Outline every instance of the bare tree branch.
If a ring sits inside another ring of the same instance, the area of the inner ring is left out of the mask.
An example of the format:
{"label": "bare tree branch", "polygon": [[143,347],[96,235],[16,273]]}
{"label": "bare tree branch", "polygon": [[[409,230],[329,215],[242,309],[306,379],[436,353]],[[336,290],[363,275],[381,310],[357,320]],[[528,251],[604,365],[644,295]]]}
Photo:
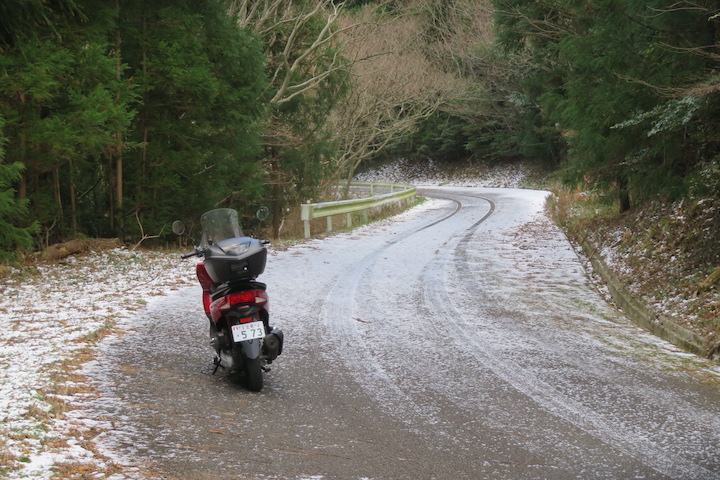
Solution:
{"label": "bare tree branch", "polygon": [[140,229],[141,233],[141,239],[137,243],[130,251],[134,251],[138,249],[143,241],[150,239],[158,238],[163,234],[164,226],[158,235],[148,235],[144,233],[144,229],[139,217],[139,213],[137,210],[135,213],[136,219]]}
{"label": "bare tree branch", "polygon": [[335,159],[337,171],[335,182],[340,178],[350,179],[362,162],[376,155],[392,143],[414,131],[419,123],[434,113],[439,106],[447,102],[461,90],[454,76],[439,69],[429,61],[423,50],[422,30],[417,16],[410,13],[385,18],[380,22],[371,10],[363,10],[342,21],[356,26],[344,35],[345,54],[351,61],[349,68],[352,74],[353,86],[351,93],[335,109],[330,120],[341,150]]}

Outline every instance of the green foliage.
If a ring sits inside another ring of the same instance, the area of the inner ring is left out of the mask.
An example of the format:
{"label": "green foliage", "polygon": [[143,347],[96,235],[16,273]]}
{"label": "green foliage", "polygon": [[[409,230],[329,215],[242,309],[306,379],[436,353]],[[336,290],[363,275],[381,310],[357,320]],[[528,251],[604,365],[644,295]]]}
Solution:
{"label": "green foliage", "polygon": [[719,153],[715,133],[717,126],[716,78],[712,72],[716,65],[715,57],[704,54],[706,46],[716,43],[717,18],[711,18],[714,10],[670,5],[660,0],[618,0],[558,2],[554,0],[532,2],[520,0],[494,0],[499,40],[506,50],[529,60],[528,75],[523,78],[522,91],[539,107],[542,117],[532,128],[555,132],[557,141],[566,144],[565,178],[570,182],[589,180],[608,189],[617,189],[625,208],[659,194],[672,198],[686,195],[693,172]]}
{"label": "green foliage", "polygon": [[[130,0],[117,3],[104,0],[16,1],[3,2],[0,18],[0,115],[5,118],[4,133],[7,138],[1,185],[6,198],[16,197],[14,225],[41,224],[45,241],[63,240],[74,235],[137,237],[141,228],[156,235],[167,221],[180,215],[193,216],[222,202],[242,208],[260,195],[264,187],[257,158],[260,148],[258,120],[263,117],[266,103],[263,56],[260,43],[228,17],[225,2],[155,2],[151,8],[144,2]],[[27,237],[13,236],[14,240],[0,244],[2,251],[28,245]],[[29,205],[30,220],[22,220],[22,207]]]}
{"label": "green foliage", "polygon": [[[167,220],[179,215],[193,217],[221,203],[242,209],[257,198],[262,190],[262,180],[256,160],[259,148],[257,118],[263,114],[264,68],[260,44],[246,32],[239,29],[220,4],[213,2],[170,2],[149,11],[144,1],[127,2],[121,14],[120,23],[124,47],[123,54],[142,98],[129,140],[142,145],[130,156],[125,157],[126,200],[123,213],[129,217],[138,216],[146,231],[159,231]],[[124,224],[131,234],[138,222],[128,221]]]}
{"label": "green foliage", "polygon": [[708,161],[692,172],[688,179],[689,191],[690,196],[697,199],[711,198],[720,199],[720,156]]}
{"label": "green foliage", "polygon": [[34,32],[39,29],[54,32],[57,24],[65,20],[80,17],[84,17],[75,0],[56,0],[49,2],[42,0],[4,0],[0,5],[0,45],[13,45],[19,37],[24,37],[30,32]]}
{"label": "green foliage", "polygon": [[12,186],[20,177],[22,165],[18,163],[8,164],[4,162],[5,152],[3,146],[7,140],[3,135],[4,120],[0,115],[0,260],[5,260],[11,258],[11,252],[18,248],[29,248],[32,244],[32,235],[37,229],[37,225],[29,225],[24,217],[26,210],[26,202],[18,201],[15,196],[15,192]]}
{"label": "green foliage", "polygon": [[[108,55],[107,31],[100,29],[83,29],[77,15],[47,14],[43,18],[56,20],[51,26],[42,23],[22,34],[16,31],[13,48],[8,48],[0,58],[0,68],[4,81],[0,86],[0,113],[5,116],[8,141],[6,155],[9,161],[24,164],[20,197],[30,199],[31,215],[49,230],[54,229],[57,233],[66,234],[78,228],[77,212],[67,215],[70,206],[67,197],[87,188],[81,181],[96,178],[91,169],[86,170],[89,175],[74,176],[74,171],[87,164],[93,164],[108,151],[119,148],[112,132],[121,131],[129,125],[132,113],[128,105],[129,94],[127,85],[116,78],[115,60]],[[112,13],[99,2],[91,9],[92,15],[82,17],[90,23],[102,17],[106,26]]]}
{"label": "green foliage", "polygon": [[469,141],[467,131],[467,124],[465,120],[447,112],[438,110],[421,124],[415,134],[388,149],[391,154],[406,158],[417,158],[421,159],[430,158],[437,160],[451,162],[465,158],[471,154],[468,148]]}

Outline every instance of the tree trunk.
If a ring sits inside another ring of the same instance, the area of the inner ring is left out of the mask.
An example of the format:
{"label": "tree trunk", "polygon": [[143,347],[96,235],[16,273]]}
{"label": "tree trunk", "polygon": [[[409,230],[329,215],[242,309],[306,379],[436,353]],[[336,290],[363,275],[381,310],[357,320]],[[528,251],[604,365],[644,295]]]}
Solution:
{"label": "tree trunk", "polygon": [[113,173],[113,165],[112,156],[108,157],[107,170],[107,177],[109,184],[107,191],[107,198],[108,202],[109,214],[110,229],[114,231],[116,223],[115,220],[115,200],[114,196],[116,191],[114,183],[117,177]]}
{"label": "tree trunk", "polygon": [[57,205],[57,210],[60,218],[60,222],[61,228],[64,227],[64,215],[62,201],[61,193],[60,178],[59,167],[55,167],[52,172],[52,177],[55,201]]}
{"label": "tree trunk", "polygon": [[[116,141],[115,163],[116,175],[116,190],[117,212],[119,216],[118,221],[121,229],[123,225],[121,216],[122,214],[124,191],[123,190],[123,160],[122,133],[118,131],[115,135]],[[115,61],[116,79],[120,80],[122,75],[121,52],[121,35],[119,25],[115,33],[115,40],[114,44],[115,50]],[[120,0],[115,0],[115,8],[120,12]],[[120,101],[119,92],[116,97],[116,101]]]}
{"label": "tree trunk", "polygon": [[74,236],[77,232],[78,228],[77,215],[77,204],[76,191],[74,179],[74,165],[72,159],[69,163],[70,174],[69,175],[70,202],[71,210],[71,230]]}
{"label": "tree trunk", "polygon": [[[21,200],[25,200],[27,197],[27,180],[26,173],[27,169],[25,167],[21,173],[18,189],[18,198]],[[18,139],[19,147],[19,161],[23,161],[25,152],[25,134],[20,134]],[[27,166],[26,162],[23,164]]]}
{"label": "tree trunk", "polygon": [[119,151],[116,158],[116,197],[118,212],[122,211],[123,205],[123,160],[122,155]]}
{"label": "tree trunk", "polygon": [[24,171],[21,175],[19,182],[18,189],[18,199],[21,200],[25,200],[27,197],[27,182],[26,177]]}
{"label": "tree trunk", "polygon": [[621,213],[631,210],[631,204],[630,197],[628,189],[628,183],[627,179],[620,175],[617,180],[618,189],[619,197],[619,208]]}
{"label": "tree trunk", "polygon": [[281,174],[282,176],[278,163],[278,159],[273,152],[271,163],[270,176],[272,184],[272,221],[273,239],[276,240],[279,238],[282,219],[283,196]]}

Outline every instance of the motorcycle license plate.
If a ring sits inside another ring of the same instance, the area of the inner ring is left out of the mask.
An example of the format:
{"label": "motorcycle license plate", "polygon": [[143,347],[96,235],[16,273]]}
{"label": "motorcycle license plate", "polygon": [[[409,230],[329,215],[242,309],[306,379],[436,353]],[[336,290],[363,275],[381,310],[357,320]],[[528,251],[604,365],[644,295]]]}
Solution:
{"label": "motorcycle license plate", "polygon": [[231,326],[234,341],[237,342],[250,340],[263,338],[265,335],[264,324],[260,321],[253,322],[241,324]]}

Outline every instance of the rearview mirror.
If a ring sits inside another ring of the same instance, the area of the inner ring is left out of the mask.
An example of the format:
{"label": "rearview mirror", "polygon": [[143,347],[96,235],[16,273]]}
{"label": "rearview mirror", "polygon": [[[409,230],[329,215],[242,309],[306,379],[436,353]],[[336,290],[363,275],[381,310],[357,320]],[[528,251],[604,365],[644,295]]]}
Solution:
{"label": "rearview mirror", "polygon": [[177,235],[182,235],[185,231],[185,227],[184,223],[180,220],[177,220],[172,223],[172,231]]}
{"label": "rearview mirror", "polygon": [[270,215],[270,213],[269,208],[265,206],[261,206],[257,211],[256,213],[256,217],[261,221],[263,221],[267,219]]}

